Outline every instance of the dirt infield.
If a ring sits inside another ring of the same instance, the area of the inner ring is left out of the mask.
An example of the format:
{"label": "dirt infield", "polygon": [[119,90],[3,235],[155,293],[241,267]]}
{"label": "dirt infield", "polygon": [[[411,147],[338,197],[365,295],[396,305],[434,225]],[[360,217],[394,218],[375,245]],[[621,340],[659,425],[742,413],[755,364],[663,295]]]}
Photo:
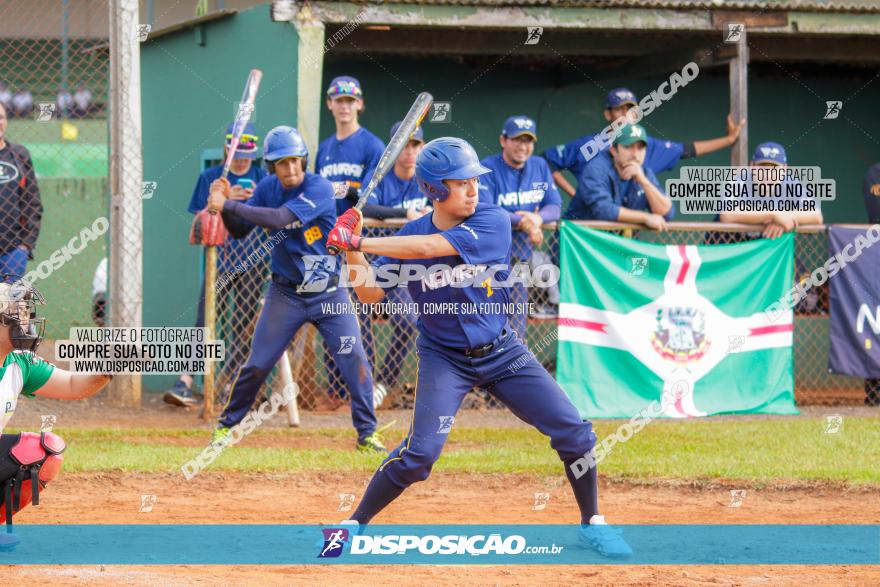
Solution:
{"label": "dirt infield", "polygon": [[[880,568],[863,566],[537,566],[474,566],[412,567],[346,566],[326,567],[282,566],[57,566],[0,568],[3,579],[26,579],[58,585],[211,585],[215,584],[258,585],[326,584],[377,585],[574,584],[656,585],[755,584],[867,585],[880,583]],[[63,474],[47,491],[40,507],[30,507],[17,517],[18,523],[335,523],[347,515],[340,508],[339,493],[361,494],[367,478],[361,474],[310,474],[286,475],[205,473],[183,486],[179,475],[111,474]],[[602,483],[601,506],[611,522],[627,524],[646,523],[880,523],[880,501],[876,490],[842,492],[838,489],[748,490],[740,506],[732,508],[729,488],[696,489],[685,486],[638,486]],[[427,482],[414,486],[375,521],[388,523],[570,523],[575,521],[576,504],[562,477],[548,478],[525,475],[478,475],[437,473]],[[138,511],[144,493],[158,496],[152,513]],[[545,510],[534,510],[534,492],[550,493]],[[247,499],[242,499],[242,487],[246,487]]]}
{"label": "dirt infield", "polygon": [[[880,566],[593,566],[340,566],[56,566],[0,567],[2,585],[19,578],[54,585],[371,585],[715,585],[880,585]],[[335,524],[348,515],[339,509],[341,492],[361,496],[370,475],[363,473],[254,473],[206,472],[186,483],[179,474],[111,473],[62,473],[45,492],[40,507],[29,507],[16,518],[17,523],[233,524],[308,523]],[[875,487],[847,491],[835,485],[798,482],[795,489],[779,485],[765,489],[748,486],[740,507],[731,507],[731,489],[742,487],[744,482],[668,482],[646,485],[602,480],[600,502],[609,522],[619,524],[756,523],[880,524],[880,491]],[[375,521],[382,523],[576,523],[577,506],[563,476],[468,474],[436,471],[428,481],[412,487]],[[11,425],[38,430],[41,414],[56,414],[59,427],[138,429],[189,428],[209,431],[210,424],[197,419],[197,411],[170,408],[154,396],[147,396],[141,410],[124,410],[106,405],[102,398],[62,404],[45,400],[22,401]],[[462,411],[455,426],[525,427],[504,411]],[[348,410],[304,416],[302,430],[351,427]],[[878,412],[866,407],[802,407],[802,418],[834,413],[850,416],[874,416]],[[395,420],[400,434],[408,424],[409,411],[381,411],[380,422]],[[308,449],[315,438],[295,434],[284,438],[283,448]],[[151,513],[140,513],[141,495],[155,495],[157,500]],[[534,510],[534,493],[549,493],[546,508]],[[167,442],[195,447],[204,444],[201,437]],[[269,427],[284,427],[283,417],[265,424]],[[263,439],[248,438],[248,446],[263,446]],[[133,433],[124,440],[136,444],[144,442]],[[775,416],[737,416],[757,420]]]}

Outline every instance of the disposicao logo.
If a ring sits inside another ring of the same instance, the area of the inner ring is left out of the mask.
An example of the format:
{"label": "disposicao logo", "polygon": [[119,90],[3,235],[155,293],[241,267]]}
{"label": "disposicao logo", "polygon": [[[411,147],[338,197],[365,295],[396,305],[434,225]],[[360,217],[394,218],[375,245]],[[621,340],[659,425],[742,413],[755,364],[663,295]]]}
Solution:
{"label": "disposicao logo", "polygon": [[324,536],[324,543],[321,551],[317,558],[333,558],[338,557],[343,553],[344,545],[348,542],[349,534],[349,530],[342,528],[330,528],[326,529],[322,529]]}

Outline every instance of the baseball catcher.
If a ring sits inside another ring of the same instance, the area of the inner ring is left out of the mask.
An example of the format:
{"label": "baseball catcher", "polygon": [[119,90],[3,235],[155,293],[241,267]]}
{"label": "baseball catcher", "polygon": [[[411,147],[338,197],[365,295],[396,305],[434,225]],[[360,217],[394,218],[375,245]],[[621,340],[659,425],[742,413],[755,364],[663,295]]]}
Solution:
{"label": "baseball catcher", "polygon": [[59,436],[51,432],[2,434],[3,429],[13,415],[20,395],[31,398],[36,395],[56,399],[73,400],[89,397],[103,388],[113,376],[77,374],[57,368],[35,354],[42,339],[46,319],[37,317],[37,306],[45,304],[42,294],[21,279],[7,276],[0,285],[0,409],[0,518],[6,522],[6,533],[0,533],[0,550],[13,549],[21,541],[12,531],[12,516],[30,503],[38,505],[41,492],[60,470],[65,443]]}

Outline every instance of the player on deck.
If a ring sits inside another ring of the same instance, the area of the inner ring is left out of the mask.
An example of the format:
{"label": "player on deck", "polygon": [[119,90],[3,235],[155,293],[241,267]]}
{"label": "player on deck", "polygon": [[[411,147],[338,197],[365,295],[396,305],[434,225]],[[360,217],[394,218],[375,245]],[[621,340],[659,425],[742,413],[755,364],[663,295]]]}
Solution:
{"label": "player on deck", "polygon": [[[680,160],[704,155],[731,146],[738,138],[745,120],[736,125],[729,114],[727,120],[727,135],[718,138],[682,143],[651,137],[648,142],[644,166],[657,174],[674,168]],[[542,154],[553,171],[554,179],[560,188],[571,196],[575,195],[576,188],[568,182],[562,172],[567,169],[577,178],[581,178],[585,167],[588,162],[581,152],[581,147],[598,135],[589,134],[549,149]],[[606,121],[611,122],[624,115],[632,108],[637,106],[639,101],[633,92],[625,88],[617,88],[608,93],[603,114]],[[607,156],[607,148],[602,152]]]}
{"label": "player on deck", "polygon": [[65,443],[59,436],[50,432],[40,433],[26,432],[11,434],[1,433],[14,413],[20,395],[30,399],[36,396],[66,400],[84,399],[100,391],[113,376],[73,373],[56,367],[34,354],[42,339],[44,319],[37,317],[36,307],[45,303],[37,289],[18,279],[0,282],[0,409],[0,520],[7,522],[7,533],[0,533],[0,550],[9,550],[21,541],[12,531],[12,515],[31,503],[38,504],[39,493],[60,471]]}
{"label": "player on deck", "polygon": [[[480,179],[480,200],[503,208],[508,214],[513,229],[512,254],[514,264],[528,262],[532,255],[532,247],[540,244],[543,240],[542,224],[559,220],[561,212],[561,199],[552,178],[550,169],[543,158],[532,156],[537,140],[536,121],[522,115],[509,117],[505,122],[499,139],[503,152],[484,159],[481,164],[493,172]],[[511,320],[514,331],[524,340],[526,335],[528,293],[523,283],[517,283],[511,289],[511,300],[514,305]]]}
{"label": "player on deck", "polygon": [[[301,326],[307,322],[314,324],[333,353],[351,397],[352,419],[358,434],[358,450],[386,452],[376,431],[376,421],[372,400],[372,378],[347,290],[338,286],[339,268],[331,263],[324,242],[336,219],[332,187],[327,180],[306,171],[308,152],[300,133],[292,127],[278,126],[267,134],[264,146],[264,158],[268,163],[270,175],[260,182],[247,203],[228,199],[231,194],[230,183],[222,178],[212,182],[208,205],[215,210],[222,211],[224,223],[233,237],[242,239],[257,225],[280,232],[281,242],[271,250],[271,267],[272,277],[256,327],[249,357],[235,378],[229,400],[220,418],[212,440],[218,442],[226,438],[232,427],[241,422],[250,410],[261,387]],[[292,229],[293,222],[301,226]]]}
{"label": "player on deck", "polygon": [[[511,224],[508,214],[501,208],[478,201],[479,177],[491,171],[481,165],[475,151],[466,141],[456,138],[440,138],[428,143],[418,157],[416,176],[421,191],[434,202],[434,212],[406,224],[395,237],[361,238],[361,215],[355,208],[343,214],[329,235],[328,243],[346,251],[348,265],[372,272],[363,253],[381,255],[375,266],[400,262],[429,268],[440,263],[448,268],[436,268],[419,281],[409,281],[408,291],[420,308],[418,347],[419,369],[414,409],[409,434],[377,470],[349,523],[366,524],[413,483],[426,480],[448,437],[447,423],[455,416],[466,394],[474,387],[485,387],[519,417],[550,437],[550,442],[563,462],[581,512],[580,539],[605,556],[628,556],[632,551],[616,530],[606,525],[599,512],[596,467],[576,477],[570,465],[593,449],[596,439],[590,422],[584,421],[565,393],[509,328],[503,306],[508,300],[507,289],[482,278],[483,265],[493,269],[496,283],[506,279],[511,255]],[[362,302],[378,303],[386,296],[386,290],[368,282],[355,288]],[[456,304],[462,309],[441,313],[427,310],[435,304]],[[527,362],[518,370],[510,367],[518,360]],[[496,301],[501,308],[491,309]]]}
{"label": "player on deck", "polygon": [[[356,203],[359,191],[368,175],[374,170],[385,148],[382,141],[359,123],[359,118],[365,109],[363,92],[359,80],[350,76],[339,76],[332,80],[327,91],[326,105],[334,117],[335,132],[319,145],[316,157],[315,168],[316,173],[333,183],[337,195],[344,194],[343,198],[336,200],[336,214],[341,214]],[[369,361],[373,363],[372,324],[368,314],[359,313],[364,345]],[[331,398],[344,397],[344,391],[338,386],[342,378],[338,368],[330,359],[325,363],[329,371],[330,391]],[[331,350],[325,346],[325,357],[331,356]]]}
{"label": "player on deck", "polygon": [[[431,211],[428,200],[420,191],[415,179],[416,160],[424,145],[424,134],[422,128],[418,127],[397,159],[391,172],[386,175],[372,192],[364,208],[364,216],[378,219],[399,218],[414,220]],[[395,387],[415,333],[415,325],[417,317],[414,313],[400,312],[390,314],[389,319],[394,335],[393,343],[389,347],[382,367],[379,372],[374,390],[374,406],[379,407],[391,388]],[[412,303],[412,299],[404,288],[393,288],[388,295],[389,301],[398,304],[399,308],[408,308]],[[397,122],[392,126],[390,136],[394,136],[402,122]],[[391,229],[386,229],[381,236],[388,236],[394,234]],[[369,183],[372,173],[365,179],[365,183]]]}

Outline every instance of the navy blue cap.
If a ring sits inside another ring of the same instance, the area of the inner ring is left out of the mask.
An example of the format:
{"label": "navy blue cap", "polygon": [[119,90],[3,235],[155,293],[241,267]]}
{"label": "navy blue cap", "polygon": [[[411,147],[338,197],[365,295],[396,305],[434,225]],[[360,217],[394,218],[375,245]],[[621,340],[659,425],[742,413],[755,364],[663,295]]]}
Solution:
{"label": "navy blue cap", "polygon": [[[409,140],[414,140],[419,141],[425,143],[423,130],[421,126],[418,126],[414,132],[410,136]],[[390,133],[390,137],[394,138],[393,137],[402,123],[402,121],[397,121],[392,127]]]}
{"label": "navy blue cap", "polygon": [[535,140],[537,140],[537,130],[535,121],[524,115],[516,115],[510,117],[506,120],[502,129],[502,135],[508,138],[514,138],[526,134],[530,135]]}
{"label": "navy blue cap", "polygon": [[[248,122],[245,126],[236,153],[235,158],[240,159],[254,159],[258,157],[258,151],[257,142],[259,137],[256,134],[252,123]],[[226,146],[231,146],[231,141],[235,123],[230,123],[226,130]]]}
{"label": "navy blue cap", "polygon": [[627,88],[616,88],[609,92],[606,98],[606,107],[607,109],[618,107],[625,104],[631,104],[634,106],[638,105],[638,100],[635,94]]}
{"label": "navy blue cap", "polygon": [[772,142],[766,142],[758,145],[755,150],[751,161],[753,164],[762,163],[772,163],[778,165],[787,165],[787,155],[784,147],[778,143]]}

